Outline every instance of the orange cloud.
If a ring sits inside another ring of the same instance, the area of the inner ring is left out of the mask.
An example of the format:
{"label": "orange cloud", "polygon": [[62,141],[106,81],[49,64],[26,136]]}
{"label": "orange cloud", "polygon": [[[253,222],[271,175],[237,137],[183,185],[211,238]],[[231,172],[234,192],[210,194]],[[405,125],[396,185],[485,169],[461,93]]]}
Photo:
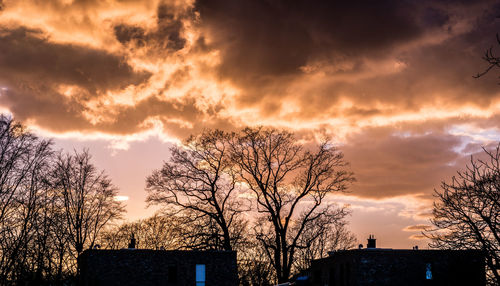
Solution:
{"label": "orange cloud", "polygon": [[133,155],[132,161],[141,162],[141,177],[130,183],[136,171],[122,158],[122,169],[113,173],[137,209],[134,213],[143,214],[140,193],[147,168],[159,163],[158,150],[166,149],[162,142],[179,140],[207,128],[218,128],[231,131],[246,125],[268,125],[294,131],[301,143],[308,143],[329,136],[345,155],[358,180],[345,196],[332,197],[332,201],[349,204],[353,210],[353,226],[360,234],[379,228],[390,248],[397,241],[420,240],[421,247],[425,240],[419,233],[408,237],[407,231],[424,231],[431,215],[433,190],[464,166],[469,157],[500,138],[500,94],[497,74],[492,72],[478,80],[471,77],[486,67],[480,56],[494,43],[499,24],[500,5],[494,0],[466,1],[393,1],[329,2],[252,0],[248,1],[218,0],[109,0],[105,1],[59,0],[49,1],[27,0],[0,0],[0,111],[9,112],[44,136],[71,143],[87,139],[100,146],[104,165],[111,170],[115,159]]}
{"label": "orange cloud", "polygon": [[[208,126],[229,128],[252,124],[272,125],[294,129],[324,130],[342,140],[349,134],[370,126],[393,126],[402,122],[416,122],[465,116],[480,118],[490,118],[498,113],[499,95],[494,77],[478,82],[469,76],[482,67],[479,56],[489,44],[496,30],[494,1],[481,1],[467,4],[459,2],[444,6],[432,1],[366,3],[359,8],[347,3],[320,3],[316,4],[258,1],[236,3],[224,0],[210,1],[27,1],[4,1],[0,22],[2,42],[0,49],[7,55],[0,59],[2,66],[0,83],[10,88],[1,104],[22,120],[27,120],[56,133],[79,131],[124,134],[141,132],[150,125],[144,123],[158,118],[171,137],[184,136]],[[33,101],[42,108],[32,109],[27,101]],[[15,41],[20,41],[25,49],[15,49]]]}
{"label": "orange cloud", "polygon": [[423,235],[412,235],[408,238],[410,239],[415,240],[423,240],[428,239]]}
{"label": "orange cloud", "polygon": [[126,149],[126,143],[156,135],[166,140],[178,140],[207,128],[234,130],[246,125],[270,125],[294,130],[304,142],[327,135],[340,144],[359,181],[351,190],[360,197],[381,198],[414,195],[427,200],[440,181],[451,176],[463,161],[467,146],[473,149],[497,138],[500,113],[500,94],[494,74],[477,80],[470,76],[485,67],[479,55],[493,43],[499,22],[495,17],[500,8],[494,1],[448,1],[446,5],[435,1],[368,1],[362,5],[324,2],[312,5],[306,1],[187,1],[76,1],[9,1],[0,2],[0,87],[0,109],[12,112],[16,118],[35,126],[45,134],[107,139],[118,149]]}
{"label": "orange cloud", "polygon": [[432,228],[432,226],[424,224],[420,224],[416,225],[413,225],[405,227],[403,230],[404,231],[412,232],[413,231],[424,231],[428,230]]}

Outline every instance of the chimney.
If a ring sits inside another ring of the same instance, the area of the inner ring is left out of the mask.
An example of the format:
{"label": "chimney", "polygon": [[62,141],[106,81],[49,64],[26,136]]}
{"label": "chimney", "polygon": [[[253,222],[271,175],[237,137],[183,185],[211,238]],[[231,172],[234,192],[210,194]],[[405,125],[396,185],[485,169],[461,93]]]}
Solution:
{"label": "chimney", "polygon": [[128,246],[129,249],[135,249],[136,244],[136,240],[134,236],[134,232],[133,234],[132,232],[130,242]]}
{"label": "chimney", "polygon": [[367,248],[376,248],[376,238],[375,240],[374,235],[369,235],[367,246]]}

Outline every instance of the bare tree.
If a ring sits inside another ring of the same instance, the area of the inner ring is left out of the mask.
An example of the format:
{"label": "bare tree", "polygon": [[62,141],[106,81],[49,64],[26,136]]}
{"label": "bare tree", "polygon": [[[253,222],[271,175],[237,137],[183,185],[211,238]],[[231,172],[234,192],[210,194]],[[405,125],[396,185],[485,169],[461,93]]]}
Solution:
{"label": "bare tree", "polygon": [[142,245],[143,235],[142,220],[137,220],[139,221],[125,222],[119,225],[113,226],[102,231],[99,237],[99,244],[102,248],[109,249],[120,249],[127,248],[130,241],[131,235],[134,234],[134,236],[137,240],[136,242],[137,248],[147,248]]}
{"label": "bare tree", "polygon": [[4,115],[0,115],[0,284],[18,279],[25,271],[28,260],[29,245],[34,237],[34,231],[37,225],[35,222],[40,203],[39,196],[48,186],[45,180],[49,166],[49,159],[52,154],[50,141],[40,140],[19,123]]}
{"label": "bare tree", "polygon": [[[327,215],[318,220],[313,224],[308,225],[299,241],[299,245],[297,253],[297,257],[294,265],[296,270],[300,272],[309,268],[312,260],[327,257],[330,251],[346,250],[356,247],[357,240],[354,234],[347,229],[347,222],[341,217],[337,217],[333,213],[333,218]],[[340,213],[341,216],[345,213]]]}
{"label": "bare tree", "polygon": [[[491,69],[496,68],[500,68],[500,56],[494,54],[493,49],[493,47],[490,47],[489,49],[485,51],[485,53],[482,58],[488,63],[488,67],[482,72],[479,73],[474,76],[474,78],[478,78],[488,73]],[[497,44],[500,46],[500,38],[498,32],[496,35]]]}
{"label": "bare tree", "polygon": [[76,267],[75,250],[77,255],[82,251],[84,246],[92,246],[97,235],[107,222],[119,217],[123,209],[119,202],[114,201],[115,189],[103,173],[99,173],[89,161],[91,156],[87,152],[56,156],[51,147],[51,141],[39,139],[25,127],[6,116],[0,114],[0,285],[38,285],[55,282],[61,283],[68,282],[73,278]]}
{"label": "bare tree", "polygon": [[290,276],[296,253],[300,246],[300,242],[306,229],[324,216],[331,216],[341,220],[346,214],[345,209],[323,204],[325,198],[328,194],[345,191],[348,185],[354,180],[351,172],[345,170],[346,164],[341,153],[326,141],[318,145],[315,151],[306,150],[302,145],[298,144],[293,134],[285,131],[279,131],[275,129],[254,128],[247,128],[238,134],[235,134],[231,141],[232,160],[238,173],[239,180],[251,190],[255,197],[258,213],[263,214],[256,229],[257,238],[264,247],[267,256],[276,272],[276,276],[279,283],[286,282]]}
{"label": "bare tree", "polygon": [[85,247],[91,248],[93,247],[100,232],[108,223],[120,218],[124,210],[123,205],[114,198],[117,193],[117,189],[112,185],[111,181],[103,172],[99,172],[95,166],[91,163],[91,157],[87,150],[80,153],[75,151],[73,154],[61,154],[58,156],[55,169],[53,173],[55,186],[62,194],[62,201],[69,237],[69,241],[78,257]]}
{"label": "bare tree", "polygon": [[49,266],[49,275],[53,276],[52,280],[60,282],[74,275],[73,271],[77,265],[72,254],[69,231],[65,213],[63,194],[56,189],[52,188],[46,194],[43,216],[43,222],[48,234],[42,233],[41,235],[49,236],[45,239],[48,244],[46,256],[48,260],[45,264]]}
{"label": "bare tree", "polygon": [[442,182],[440,191],[435,190],[436,201],[434,205],[432,222],[436,228],[424,233],[426,236],[432,239],[430,246],[435,248],[450,249],[476,249],[483,250],[486,254],[486,261],[488,277],[494,285],[500,285],[500,276],[499,272],[500,266],[500,144],[492,151],[484,149],[486,160],[472,158],[464,171],[460,171],[452,178],[450,183]]}
{"label": "bare tree", "polygon": [[275,272],[269,260],[261,243],[249,234],[248,233],[247,239],[238,251],[238,272],[240,281],[239,285],[244,286],[269,286],[276,284],[272,282],[275,280]]}
{"label": "bare tree", "polygon": [[178,217],[172,214],[167,213],[157,213],[148,218],[132,222],[124,223],[121,225],[107,230],[102,233],[100,237],[100,240],[102,247],[110,249],[119,249],[127,247],[132,233],[136,239],[136,248],[161,250],[162,249],[169,250],[182,249],[181,245],[182,245],[184,239],[181,235],[182,226]]}
{"label": "bare tree", "polygon": [[[154,171],[152,175],[147,178],[147,189],[148,194],[147,201],[152,204],[160,204],[182,212],[187,225],[191,225],[190,229],[200,245],[193,244],[194,248],[220,248],[226,250],[232,250],[238,236],[234,228],[240,225],[240,214],[244,210],[242,200],[237,200],[237,188],[234,173],[231,168],[229,157],[228,135],[221,131],[206,131],[198,136],[192,136],[181,146],[175,146],[171,148],[171,159],[159,170]],[[194,231],[196,227],[199,231]]]}
{"label": "bare tree", "polygon": [[156,213],[156,214],[142,221],[142,225],[144,230],[144,236],[142,239],[142,244],[145,248],[158,250],[161,249],[178,249],[181,243],[182,237],[180,234],[182,227],[179,223],[179,219],[173,215],[162,213]]}

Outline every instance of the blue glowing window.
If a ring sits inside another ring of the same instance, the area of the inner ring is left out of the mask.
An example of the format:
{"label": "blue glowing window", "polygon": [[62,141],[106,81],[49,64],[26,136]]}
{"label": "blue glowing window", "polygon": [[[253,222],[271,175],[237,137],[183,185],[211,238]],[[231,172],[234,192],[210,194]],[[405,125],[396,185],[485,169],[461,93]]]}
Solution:
{"label": "blue glowing window", "polygon": [[196,264],[196,269],[195,267],[196,273],[196,286],[205,286],[205,277],[206,279],[205,272],[205,264]]}
{"label": "blue glowing window", "polygon": [[428,263],[426,265],[426,279],[428,280],[432,280],[432,276],[431,265],[432,264]]}

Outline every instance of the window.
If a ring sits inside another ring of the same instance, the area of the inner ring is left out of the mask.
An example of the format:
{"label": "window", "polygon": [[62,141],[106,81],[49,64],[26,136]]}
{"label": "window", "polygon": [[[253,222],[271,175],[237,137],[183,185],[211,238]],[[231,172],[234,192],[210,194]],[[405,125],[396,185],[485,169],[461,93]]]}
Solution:
{"label": "window", "polygon": [[345,286],[345,267],[343,262],[341,265],[340,263],[340,285]]}
{"label": "window", "polygon": [[350,284],[350,275],[351,275],[350,271],[351,271],[350,267],[350,263],[346,263],[345,266],[345,285],[349,286]]}
{"label": "window", "polygon": [[330,268],[329,277],[329,281],[328,285],[330,286],[334,286],[336,284],[335,281],[335,268],[331,267],[333,268]]}
{"label": "window", "polygon": [[196,281],[196,286],[205,286],[205,277],[206,279],[205,272],[205,264],[196,264],[196,275],[195,273]]}
{"label": "window", "polygon": [[169,265],[168,268],[168,282],[176,283],[177,281],[177,267],[174,265]]}
{"label": "window", "polygon": [[314,282],[318,283],[321,282],[322,278],[321,280],[321,269],[316,269],[314,272],[313,278]]}
{"label": "window", "polygon": [[431,263],[427,263],[426,266],[426,280],[432,280],[432,274],[431,267]]}

